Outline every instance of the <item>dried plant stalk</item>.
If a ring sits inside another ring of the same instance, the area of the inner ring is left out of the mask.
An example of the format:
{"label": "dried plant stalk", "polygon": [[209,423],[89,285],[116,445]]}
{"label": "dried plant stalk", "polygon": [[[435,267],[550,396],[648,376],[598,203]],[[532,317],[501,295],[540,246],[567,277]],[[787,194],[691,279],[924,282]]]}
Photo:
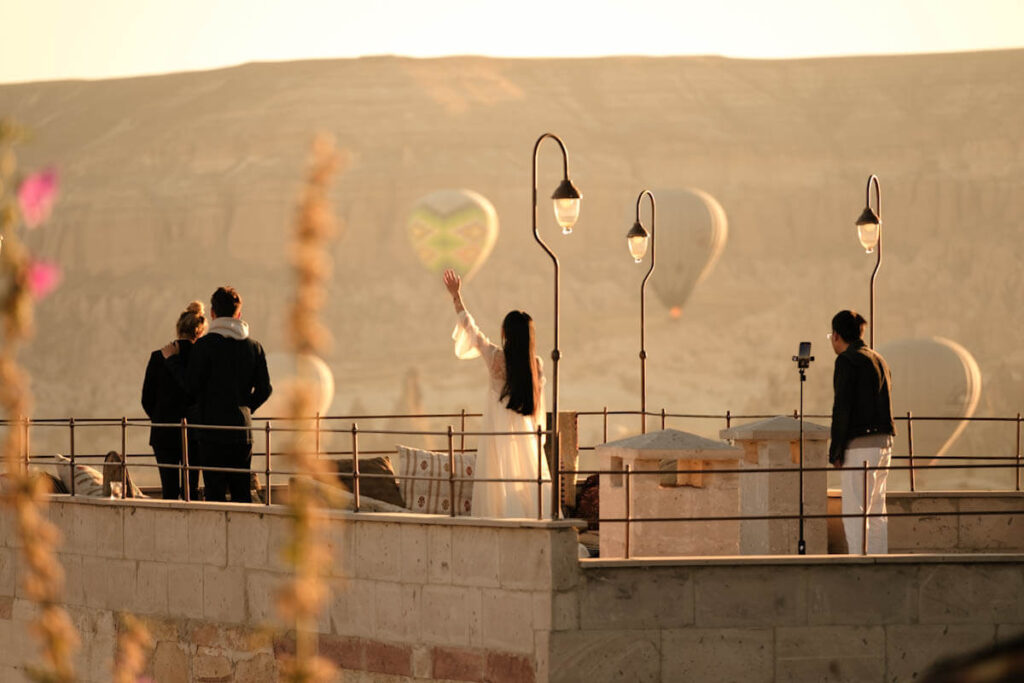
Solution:
{"label": "dried plant stalk", "polygon": [[17,530],[22,546],[21,572],[27,597],[38,606],[39,613],[31,628],[40,641],[43,666],[28,666],[29,677],[37,681],[64,683],[74,680],[73,654],[79,645],[78,635],[67,613],[60,605],[64,576],[55,551],[61,537],[58,530],[46,517],[47,489],[42,478],[31,476],[27,465],[25,416],[30,415],[31,401],[26,375],[17,363],[18,350],[33,334],[32,301],[28,281],[29,257],[18,235],[19,217],[14,191],[17,164],[13,146],[22,136],[21,130],[10,122],[0,121],[0,298],[0,313],[3,335],[0,339],[0,410],[9,421],[3,451],[8,488],[3,500],[15,513]]}
{"label": "dried plant stalk", "polygon": [[[300,376],[287,400],[289,416],[297,426],[284,450],[294,471],[312,474],[312,478],[299,475],[292,482],[289,508],[292,519],[292,537],[286,549],[287,558],[294,568],[293,580],[279,595],[278,608],[285,620],[295,624],[295,657],[285,663],[285,679],[294,683],[312,683],[331,680],[333,664],[317,655],[317,620],[328,594],[323,574],[330,561],[321,495],[328,477],[328,461],[319,457],[313,432],[317,398],[312,380]],[[321,135],[314,141],[309,172],[298,209],[293,240],[292,260],[297,283],[290,313],[290,343],[295,354],[312,354],[322,351],[329,342],[329,333],[319,320],[319,312],[325,300],[325,283],[330,274],[331,259],[327,246],[336,233],[336,225],[328,198],[330,183],[342,163],[331,138]]]}
{"label": "dried plant stalk", "polygon": [[154,644],[149,632],[143,622],[129,614],[124,614],[121,618],[114,664],[113,683],[136,683],[143,672],[147,662],[148,653]]}

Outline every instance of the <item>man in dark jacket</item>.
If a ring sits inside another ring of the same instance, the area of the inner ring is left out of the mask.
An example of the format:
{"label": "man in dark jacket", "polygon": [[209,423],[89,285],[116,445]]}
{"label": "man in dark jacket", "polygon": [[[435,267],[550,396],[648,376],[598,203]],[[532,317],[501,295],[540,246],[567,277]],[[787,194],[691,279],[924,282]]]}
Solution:
{"label": "man in dark jacket", "polygon": [[197,402],[199,424],[243,428],[227,430],[200,430],[199,438],[205,467],[234,468],[239,472],[217,472],[203,469],[206,501],[224,501],[229,489],[232,502],[251,502],[249,470],[252,456],[251,414],[268,399],[272,390],[264,351],[261,345],[250,337],[248,326],[241,318],[242,299],[232,287],[219,287],[211,297],[211,321],[207,335],[196,341],[187,369],[186,382],[189,394]]}
{"label": "man in dark jacket", "polygon": [[[830,337],[836,356],[834,372],[834,393],[829,460],[834,466],[844,468],[841,473],[843,514],[864,514],[864,464],[868,466],[867,487],[867,514],[885,514],[886,483],[894,433],[890,392],[891,382],[890,370],[882,356],[866,346],[862,339],[866,319],[851,310],[842,310],[833,317]],[[873,554],[887,554],[887,517],[867,517],[867,552]],[[864,519],[857,517],[844,517],[843,522],[850,554],[864,553]]]}

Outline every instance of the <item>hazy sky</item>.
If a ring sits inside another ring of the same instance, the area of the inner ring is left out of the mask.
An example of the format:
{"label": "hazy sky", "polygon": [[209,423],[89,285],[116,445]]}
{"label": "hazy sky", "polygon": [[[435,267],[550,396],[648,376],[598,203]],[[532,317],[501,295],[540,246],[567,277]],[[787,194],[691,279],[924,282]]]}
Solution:
{"label": "hazy sky", "polygon": [[937,52],[1024,47],[1024,0],[558,0],[173,0],[0,0],[0,82],[109,77],[214,68],[247,62],[392,54],[426,57],[461,54],[521,57],[540,56],[661,55],[711,54],[737,57],[774,58],[859,54]]}

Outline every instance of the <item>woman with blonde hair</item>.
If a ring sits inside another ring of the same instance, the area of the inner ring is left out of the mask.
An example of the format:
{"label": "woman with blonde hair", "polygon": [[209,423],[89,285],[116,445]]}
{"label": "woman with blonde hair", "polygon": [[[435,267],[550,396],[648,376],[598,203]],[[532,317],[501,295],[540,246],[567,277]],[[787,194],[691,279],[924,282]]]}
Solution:
{"label": "woman with blonde hair", "polygon": [[[166,359],[175,354],[180,355],[182,366],[187,366],[193,343],[207,332],[208,324],[203,304],[199,301],[192,301],[179,316],[176,326],[177,339],[162,348],[152,352],[147,366],[142,392],[142,406],[152,422],[158,424],[176,424],[188,416],[189,406],[184,388],[167,365]],[[182,491],[181,473],[180,468],[182,461],[182,440],[180,428],[152,426],[149,441],[158,464],[163,499],[178,499]],[[198,465],[198,449],[195,430],[190,430],[188,441],[190,467]],[[197,500],[199,469],[191,469],[188,476],[190,499]]]}
{"label": "woman with blonde hair", "polygon": [[[446,270],[443,276],[445,286],[452,298],[458,318],[453,336],[456,356],[461,359],[482,357],[486,364],[489,378],[487,396],[483,411],[481,432],[520,432],[516,434],[483,435],[479,437],[473,490],[472,513],[476,517],[537,518],[538,510],[546,519],[551,514],[551,495],[549,466],[543,453],[538,452],[537,428],[545,420],[542,363],[535,353],[535,328],[531,317],[523,311],[512,310],[505,316],[502,326],[502,346],[495,345],[483,334],[462,302],[460,277],[453,270]],[[538,466],[544,485],[538,488]],[[503,479],[515,481],[491,482],[481,480]]]}

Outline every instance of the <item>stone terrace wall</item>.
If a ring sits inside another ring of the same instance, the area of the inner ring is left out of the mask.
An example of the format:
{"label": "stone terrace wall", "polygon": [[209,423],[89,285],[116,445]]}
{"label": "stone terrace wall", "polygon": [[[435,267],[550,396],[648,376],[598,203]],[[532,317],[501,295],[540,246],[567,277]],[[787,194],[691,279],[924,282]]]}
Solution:
{"label": "stone terrace wall", "polygon": [[708,560],[653,560],[646,562],[583,561],[580,586],[556,600],[563,613],[550,637],[551,681],[729,681],[764,682],[843,681],[901,682],[915,680],[933,661],[1024,633],[1024,565],[1020,556],[974,556],[891,556],[883,558],[736,558]]}
{"label": "stone terrace wall", "polygon": [[[321,620],[321,652],[346,670],[345,681],[425,679],[516,681],[546,680],[553,591],[574,585],[578,574],[575,531],[569,522],[528,524],[406,515],[359,515],[332,513],[332,600]],[[66,603],[84,641],[77,664],[81,681],[109,682],[120,611],[144,616],[157,642],[149,672],[159,682],[276,681],[280,657],[293,646],[275,616],[274,593],[288,573],[279,551],[290,530],[281,509],[226,505],[107,501],[56,497],[49,514],[65,535],[61,559],[67,573]],[[17,581],[17,550],[10,516],[5,512],[0,526],[0,681],[23,681],[23,664],[37,660],[27,624],[34,612]]]}
{"label": "stone terrace wall", "polygon": [[[1016,492],[888,492],[887,507],[890,512],[917,513],[907,517],[889,517],[889,546],[891,552],[934,553],[1024,552],[1024,493]],[[971,512],[1005,510],[1007,515],[978,515]],[[935,514],[959,512],[961,516],[941,515]]]}
{"label": "stone terrace wall", "polygon": [[[679,560],[576,560],[576,534],[570,522],[521,523],[421,516],[332,513],[332,599],[320,622],[320,651],[344,669],[344,681],[406,682],[415,680],[604,682],[609,681],[910,681],[936,659],[1024,633],[1024,555],[906,555],[879,557],[745,557]],[[84,642],[77,661],[81,681],[109,681],[120,611],[144,616],[157,642],[148,671],[159,682],[277,681],[280,659],[293,645],[274,613],[274,593],[288,573],[278,551],[288,534],[288,521],[280,509],[251,506],[91,500],[57,497],[49,514],[66,535],[61,558],[68,575],[66,602]],[[10,514],[0,517],[0,681],[23,681],[23,665],[37,659],[27,626],[33,611],[17,583],[17,553]]]}

